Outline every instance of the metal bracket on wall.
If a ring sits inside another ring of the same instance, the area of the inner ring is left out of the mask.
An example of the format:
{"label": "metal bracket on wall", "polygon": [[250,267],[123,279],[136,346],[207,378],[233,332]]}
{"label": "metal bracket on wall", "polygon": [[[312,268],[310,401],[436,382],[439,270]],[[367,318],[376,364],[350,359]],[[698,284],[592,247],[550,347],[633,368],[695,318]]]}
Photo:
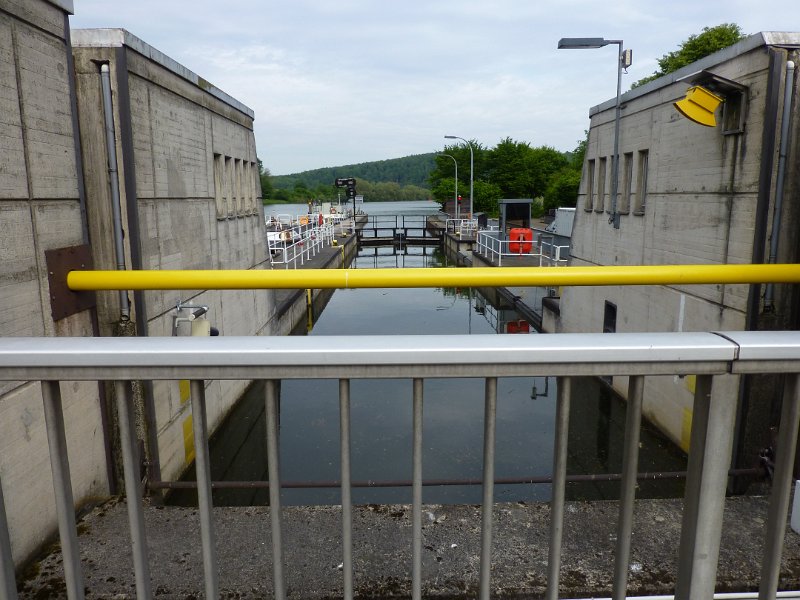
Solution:
{"label": "metal bracket on wall", "polygon": [[89,246],[84,244],[45,251],[49,285],[52,319],[57,321],[82,311],[96,306],[96,296],[94,291],[71,291],[67,285],[67,274],[72,270],[93,270],[93,261]]}

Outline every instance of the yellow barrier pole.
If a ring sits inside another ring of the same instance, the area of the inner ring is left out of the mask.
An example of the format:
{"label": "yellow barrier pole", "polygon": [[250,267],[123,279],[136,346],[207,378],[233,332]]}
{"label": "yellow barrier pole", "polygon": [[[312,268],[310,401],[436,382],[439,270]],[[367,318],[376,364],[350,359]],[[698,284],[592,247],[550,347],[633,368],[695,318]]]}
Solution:
{"label": "yellow barrier pole", "polygon": [[438,268],[378,269],[335,269],[261,270],[69,271],[66,284],[72,291],[93,290],[303,289],[392,288],[550,286],[664,285],[713,284],[800,283],[800,264],[675,265],[530,268],[526,267],[446,269]]}

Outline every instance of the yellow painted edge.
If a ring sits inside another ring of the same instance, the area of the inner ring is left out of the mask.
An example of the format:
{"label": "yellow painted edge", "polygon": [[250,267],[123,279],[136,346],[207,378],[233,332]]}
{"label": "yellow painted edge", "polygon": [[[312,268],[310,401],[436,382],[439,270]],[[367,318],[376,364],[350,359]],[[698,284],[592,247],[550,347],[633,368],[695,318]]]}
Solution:
{"label": "yellow painted edge", "polygon": [[180,401],[181,405],[185,404],[190,398],[190,384],[189,380],[179,380],[179,393]]}
{"label": "yellow painted edge", "polygon": [[183,427],[183,436],[185,455],[185,461],[188,465],[195,457],[195,452],[193,434],[193,418],[190,413],[183,422],[182,429]]}

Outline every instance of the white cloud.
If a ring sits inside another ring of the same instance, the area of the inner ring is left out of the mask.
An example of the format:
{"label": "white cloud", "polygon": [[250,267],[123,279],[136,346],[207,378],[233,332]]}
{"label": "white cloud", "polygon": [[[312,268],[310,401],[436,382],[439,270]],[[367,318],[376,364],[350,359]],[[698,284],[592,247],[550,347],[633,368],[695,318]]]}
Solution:
{"label": "white cloud", "polygon": [[275,174],[434,151],[443,147],[445,132],[476,139],[490,147],[505,137],[572,150],[588,125],[588,108],[614,96],[616,87],[615,45],[592,51],[557,51],[559,37],[592,36],[623,39],[634,52],[634,64],[623,80],[623,87],[657,69],[656,60],[705,26],[736,21],[748,34],[763,30],[800,30],[800,13],[788,14],[783,0],[713,2],[630,0],[602,3],[591,0],[561,0],[547,4],[514,0],[405,0],[401,3],[361,0],[241,0],[235,4],[207,0],[136,0],[76,0],[72,27],[124,27],[255,110],[258,153]]}

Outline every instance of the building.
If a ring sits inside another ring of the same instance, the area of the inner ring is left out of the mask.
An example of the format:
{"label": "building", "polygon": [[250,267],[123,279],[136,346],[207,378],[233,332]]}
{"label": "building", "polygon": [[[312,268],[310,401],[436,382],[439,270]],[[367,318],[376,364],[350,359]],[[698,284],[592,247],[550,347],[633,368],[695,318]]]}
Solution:
{"label": "building", "polygon": [[[767,32],[754,35],[682,69],[625,93],[620,102],[618,229],[612,223],[611,183],[616,100],[611,100],[590,110],[591,125],[572,238],[572,266],[767,263],[774,246],[774,263],[798,263],[797,229],[800,207],[797,201],[800,184],[800,111],[797,78],[791,83],[791,62],[800,59],[800,34]],[[545,319],[558,332],[615,332],[798,329],[797,289],[784,285],[673,285],[669,286],[565,288],[558,308]],[[744,467],[757,465],[758,449],[771,446],[771,428],[781,396],[775,383],[760,377],[736,379],[734,389],[739,405],[736,463]],[[647,380],[644,414],[686,451],[692,419],[694,376]],[[684,117],[675,106],[695,84],[715,91],[723,100],[715,126],[703,126]],[[613,385],[623,396],[627,393],[627,378],[614,378]],[[782,143],[788,156],[781,161]]]}
{"label": "building", "polygon": [[[23,3],[1,0],[0,9],[0,237],[0,336],[98,336],[97,321],[88,309],[60,315],[50,300],[49,261],[58,260],[59,250],[85,246],[89,241],[78,129],[68,15],[72,13],[72,0],[41,0]],[[39,382],[0,382],[0,468],[15,560],[19,563],[47,541],[54,530],[56,521],[42,392]],[[61,388],[70,457],[73,493],[78,504],[109,491],[108,439],[103,433],[109,417],[103,394],[96,383],[75,382]]]}
{"label": "building", "polygon": [[[268,265],[263,210],[253,128],[253,111],[124,29],[73,30],[72,39],[87,202],[87,217],[96,269],[132,268],[137,269],[259,269]],[[99,293],[97,311],[102,335],[172,336],[190,334],[190,326],[174,319],[187,316],[177,305],[208,306],[208,321],[223,335],[258,335],[266,332],[274,310],[274,292],[261,290],[233,291],[145,291],[130,294],[130,325],[126,325],[124,299],[112,292]],[[180,474],[194,456],[188,382],[154,382],[144,386],[139,404],[139,433],[145,444],[152,477],[171,479]],[[247,382],[206,381],[210,430],[215,427],[247,386]],[[104,67],[111,95],[109,106],[113,121],[116,172],[109,169],[103,87]],[[116,257],[113,212],[116,204],[121,218],[123,257]]]}
{"label": "building", "polygon": [[[192,334],[191,325],[175,319],[189,315],[185,306],[208,306],[208,321],[224,335],[284,334],[287,324],[277,317],[274,291],[111,292],[79,295],[66,289],[66,273],[72,268],[121,269],[269,269],[251,109],[124,30],[69,31],[73,0],[0,0],[0,336],[167,336]],[[48,398],[39,382],[0,382],[0,471],[15,563],[19,566],[50,540],[57,527],[44,406]],[[75,507],[120,490],[120,473],[111,384],[76,382],[60,385]],[[141,465],[151,479],[172,479],[179,475],[194,457],[188,381],[144,383],[137,393],[137,433],[143,452]],[[206,381],[209,429],[214,429],[249,383]]]}

